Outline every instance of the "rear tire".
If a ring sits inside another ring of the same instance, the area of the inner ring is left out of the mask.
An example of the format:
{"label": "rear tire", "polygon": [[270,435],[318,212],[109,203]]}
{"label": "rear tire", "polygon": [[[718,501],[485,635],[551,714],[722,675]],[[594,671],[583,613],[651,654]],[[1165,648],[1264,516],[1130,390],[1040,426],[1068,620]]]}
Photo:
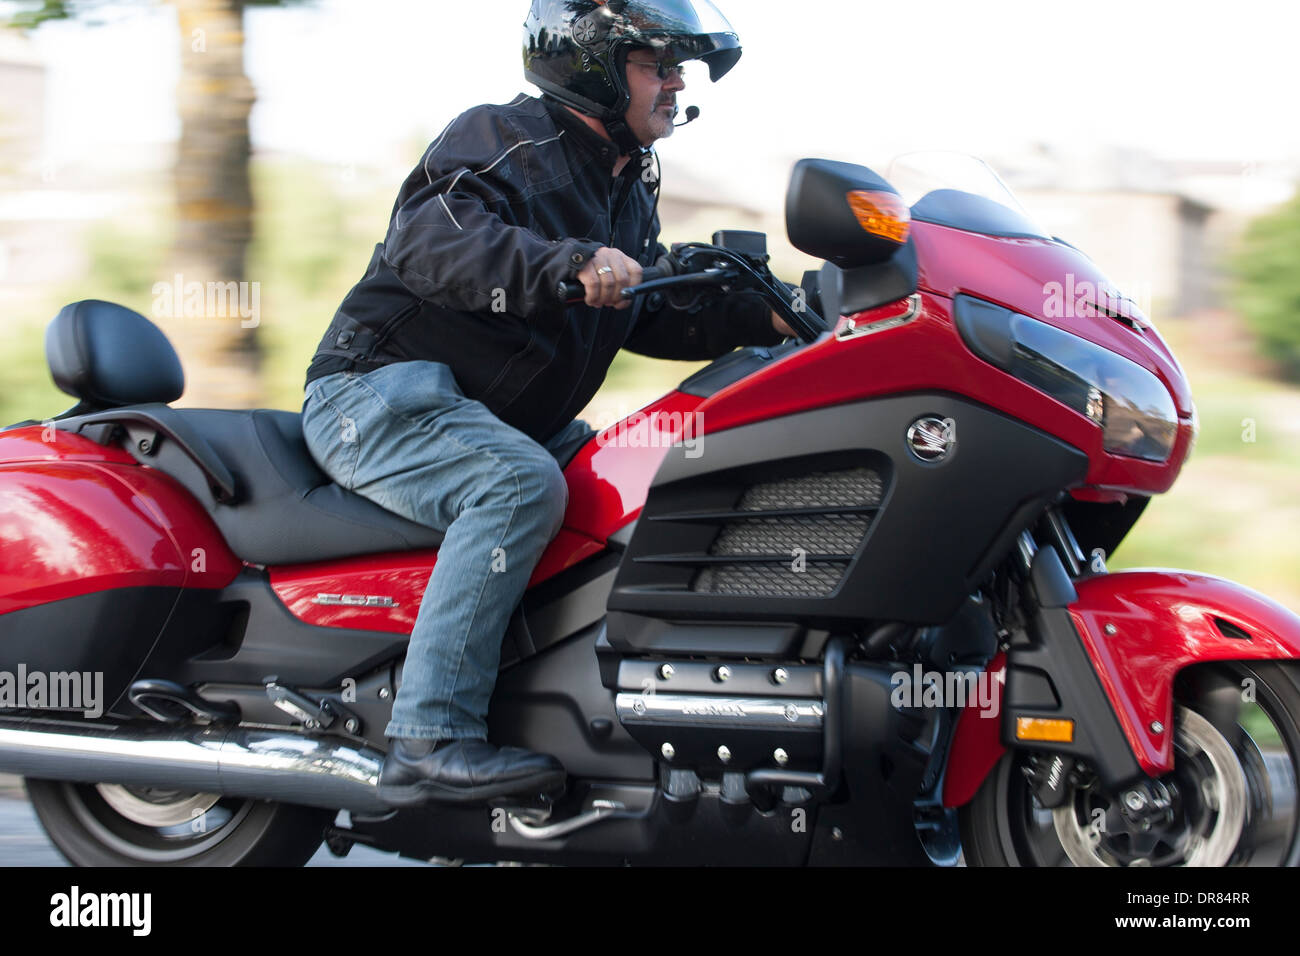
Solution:
{"label": "rear tire", "polygon": [[184,793],[157,789],[26,779],[27,794],[45,831],[60,853],[74,866],[302,866],[315,854],[324,838],[324,829],[334,820],[334,811],[208,794]]}
{"label": "rear tire", "polygon": [[[1162,865],[1178,856],[1179,838],[1224,821],[1240,833],[1226,865],[1300,866],[1300,810],[1295,782],[1300,775],[1300,661],[1278,662],[1227,662],[1195,667],[1181,675],[1175,690],[1177,704],[1193,712],[1190,718],[1175,723],[1183,746],[1176,750],[1175,770],[1162,779],[1185,794],[1169,840],[1129,865]],[[965,859],[969,866],[1072,866],[1070,853],[1080,856],[1080,841],[1076,839],[1068,852],[1059,835],[1069,824],[1071,810],[1052,812],[1039,805],[1021,771],[1025,758],[1024,751],[1008,751],[997,764],[970,803],[958,811]],[[1120,853],[1101,852],[1089,865],[1112,865],[1139,841],[1150,846],[1153,838],[1144,833],[1129,836],[1113,829],[1102,841]],[[1098,805],[1116,802],[1118,795],[1075,790],[1065,805],[1075,810],[1074,823],[1085,821]],[[1245,780],[1243,806],[1221,809],[1196,797],[1199,790],[1241,794],[1240,781]],[[1217,753],[1220,774],[1218,781],[1208,771],[1210,753]],[[1222,767],[1225,746],[1236,759],[1232,767]]]}

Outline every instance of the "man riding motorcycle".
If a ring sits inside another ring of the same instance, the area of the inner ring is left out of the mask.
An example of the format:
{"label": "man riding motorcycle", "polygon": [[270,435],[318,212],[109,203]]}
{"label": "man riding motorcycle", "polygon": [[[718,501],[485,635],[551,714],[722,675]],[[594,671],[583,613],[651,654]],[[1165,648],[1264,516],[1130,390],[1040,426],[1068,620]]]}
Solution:
{"label": "man riding motorcycle", "polygon": [[[561,466],[594,432],[574,416],[592,399],[620,347],[661,358],[709,359],[746,344],[775,344],[790,332],[759,299],[732,296],[708,311],[628,304],[620,295],[661,254],[652,143],[671,134],[686,60],[702,60],[716,83],[742,55],[737,35],[709,0],[534,0],[525,27],[525,76],[544,92],[541,98],[522,95],[507,106],[479,106],[459,116],[435,139],[401,188],[384,242],[377,246],[365,276],[345,298],[309,367],[302,421],[310,453],[335,482],[413,521],[446,531],[412,634],[388,735],[392,743],[379,782],[380,797],[398,807],[434,800],[464,802],[561,786],[565,770],[552,756],[486,742],[486,717],[506,625],[546,545],[559,529],[568,500]],[[559,283],[577,278],[585,290],[584,304],[566,308],[555,296]]]}

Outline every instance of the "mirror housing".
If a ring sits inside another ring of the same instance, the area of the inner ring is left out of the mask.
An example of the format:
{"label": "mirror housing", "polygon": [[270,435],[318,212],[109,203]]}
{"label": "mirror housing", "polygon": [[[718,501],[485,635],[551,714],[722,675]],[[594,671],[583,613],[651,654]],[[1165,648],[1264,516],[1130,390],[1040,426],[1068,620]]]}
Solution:
{"label": "mirror housing", "polygon": [[878,264],[888,260],[906,243],[911,216],[906,205],[893,187],[869,168],[852,164],[819,159],[802,159],[793,168],[786,201],[786,224],[789,242],[801,251],[846,269]]}

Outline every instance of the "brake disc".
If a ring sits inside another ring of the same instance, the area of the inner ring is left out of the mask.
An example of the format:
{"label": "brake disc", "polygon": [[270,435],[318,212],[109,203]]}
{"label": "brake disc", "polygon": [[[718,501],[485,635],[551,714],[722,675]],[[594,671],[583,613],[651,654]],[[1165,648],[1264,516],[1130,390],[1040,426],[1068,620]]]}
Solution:
{"label": "brake disc", "polygon": [[111,808],[130,821],[148,827],[167,827],[188,823],[203,814],[219,801],[220,794],[192,793],[130,787],[122,785],[100,783],[95,788]]}
{"label": "brake disc", "polygon": [[[1217,815],[1212,829],[1207,836],[1194,835],[1187,841],[1182,866],[1221,867],[1227,865],[1241,837],[1246,817],[1247,786],[1244,772],[1232,746],[1205,717],[1181,705],[1177,707],[1175,736],[1176,758],[1188,759],[1203,755],[1210,766],[1211,773],[1200,775],[1197,781],[1203,804]],[[1093,829],[1079,822],[1073,798],[1053,811],[1053,820],[1058,839],[1071,862],[1078,867],[1114,866],[1118,863],[1106,855],[1104,843]],[[1129,865],[1142,865],[1139,860]]]}

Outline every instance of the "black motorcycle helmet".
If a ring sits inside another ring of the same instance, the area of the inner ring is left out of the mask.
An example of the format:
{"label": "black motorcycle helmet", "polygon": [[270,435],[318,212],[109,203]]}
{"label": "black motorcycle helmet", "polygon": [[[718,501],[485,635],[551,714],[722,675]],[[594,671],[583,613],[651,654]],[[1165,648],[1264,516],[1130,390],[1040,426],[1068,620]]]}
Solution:
{"label": "black motorcycle helmet", "polygon": [[555,99],[601,121],[617,145],[629,153],[644,149],[628,128],[624,118],[631,100],[624,73],[627,53],[634,48],[648,48],[681,61],[699,59],[709,66],[711,80],[715,83],[735,65],[742,53],[737,33],[710,0],[533,0],[524,28],[524,65],[526,78]]}

